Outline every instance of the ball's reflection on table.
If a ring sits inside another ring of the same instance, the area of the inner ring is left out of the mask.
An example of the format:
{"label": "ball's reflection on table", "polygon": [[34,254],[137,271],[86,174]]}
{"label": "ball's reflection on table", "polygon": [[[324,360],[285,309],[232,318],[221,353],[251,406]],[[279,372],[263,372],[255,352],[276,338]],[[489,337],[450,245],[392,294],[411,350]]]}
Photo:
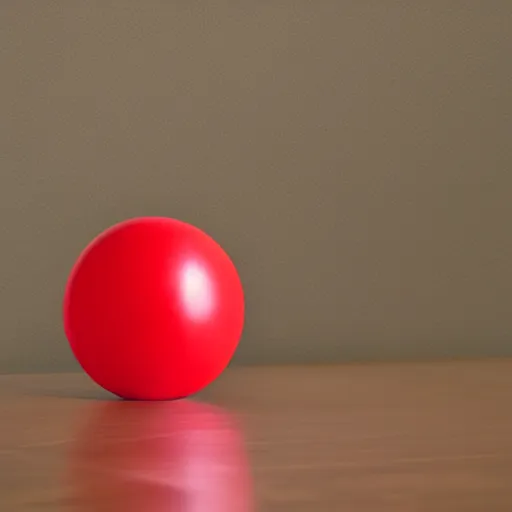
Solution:
{"label": "ball's reflection on table", "polygon": [[158,512],[217,512],[247,512],[252,510],[251,480],[242,435],[236,421],[228,412],[216,407],[193,401],[144,403],[113,401],[94,405],[87,416],[81,421],[69,455],[72,500],[77,506],[89,511]]}

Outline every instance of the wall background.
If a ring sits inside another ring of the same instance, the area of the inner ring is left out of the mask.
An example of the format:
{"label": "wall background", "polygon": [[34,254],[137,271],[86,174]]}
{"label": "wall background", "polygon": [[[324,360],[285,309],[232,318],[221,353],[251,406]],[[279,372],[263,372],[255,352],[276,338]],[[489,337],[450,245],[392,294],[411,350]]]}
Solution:
{"label": "wall background", "polygon": [[509,0],[408,2],[396,0],[355,0],[216,2],[3,0],[0,6],[1,41],[0,262],[0,371],[52,371],[76,368],[60,327],[61,296],[67,275],[78,253],[99,231],[124,218],[139,215],[169,215],[200,225],[224,245],[237,264],[247,291],[248,313],[245,335],[236,358],[239,363],[512,355],[512,30],[512,4]]}

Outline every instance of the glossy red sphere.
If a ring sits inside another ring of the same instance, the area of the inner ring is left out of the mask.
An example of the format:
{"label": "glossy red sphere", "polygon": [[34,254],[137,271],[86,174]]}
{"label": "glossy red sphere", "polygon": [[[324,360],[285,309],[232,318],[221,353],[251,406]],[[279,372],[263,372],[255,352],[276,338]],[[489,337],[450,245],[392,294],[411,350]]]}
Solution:
{"label": "glossy red sphere", "polygon": [[228,255],[212,238],[194,226],[177,220],[157,217],[146,217],[126,221],[112,227],[93,240],[78,259],[70,275],[65,292],[63,312],[65,333],[75,356],[87,374],[98,384],[110,392],[127,399],[150,400],[175,399],[190,395],[205,387],[220,375],[234,354],[242,332],[244,319],[244,299],[242,285],[235,267]]}

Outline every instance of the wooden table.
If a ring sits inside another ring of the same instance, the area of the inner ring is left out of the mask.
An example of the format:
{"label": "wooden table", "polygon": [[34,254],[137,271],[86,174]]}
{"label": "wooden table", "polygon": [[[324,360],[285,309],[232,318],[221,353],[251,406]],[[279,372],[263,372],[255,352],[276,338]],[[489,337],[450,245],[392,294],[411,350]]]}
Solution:
{"label": "wooden table", "polygon": [[29,511],[216,512],[304,512],[389,512],[512,512],[512,361],[498,361],[353,365],[317,367],[231,368],[205,392],[192,400],[169,403],[124,402],[115,399],[80,374],[0,376],[0,511],[5,512]]}

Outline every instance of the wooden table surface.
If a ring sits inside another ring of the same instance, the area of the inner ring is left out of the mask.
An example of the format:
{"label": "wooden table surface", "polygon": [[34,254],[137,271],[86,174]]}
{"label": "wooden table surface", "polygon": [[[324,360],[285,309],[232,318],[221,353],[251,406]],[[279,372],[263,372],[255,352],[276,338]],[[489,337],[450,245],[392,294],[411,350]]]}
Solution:
{"label": "wooden table surface", "polygon": [[500,361],[351,365],[318,367],[230,368],[216,383],[192,400],[168,403],[122,402],[98,388],[82,374],[0,376],[0,511],[34,511],[247,512],[325,511],[376,512],[512,512],[512,361]]}

